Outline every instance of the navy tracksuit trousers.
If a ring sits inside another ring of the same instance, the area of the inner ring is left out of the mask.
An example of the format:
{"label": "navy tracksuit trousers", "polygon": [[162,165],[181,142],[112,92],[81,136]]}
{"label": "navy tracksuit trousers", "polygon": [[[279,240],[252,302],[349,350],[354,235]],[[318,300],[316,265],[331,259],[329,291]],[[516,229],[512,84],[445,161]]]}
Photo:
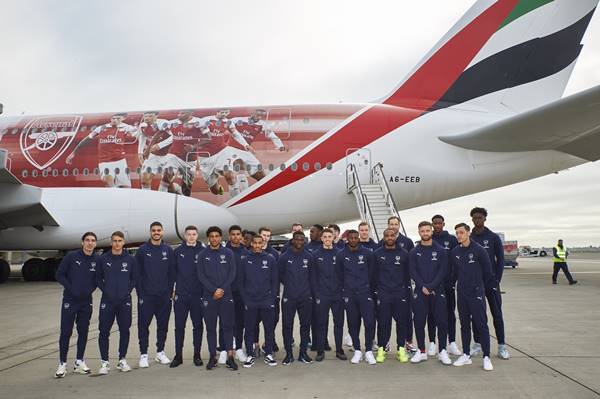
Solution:
{"label": "navy tracksuit trousers", "polygon": [[189,315],[191,319],[193,328],[193,343],[194,353],[199,353],[202,345],[202,337],[204,328],[203,323],[203,303],[200,295],[183,295],[177,294],[174,299],[173,305],[175,320],[175,352],[176,356],[182,356],[185,336],[185,332],[188,316]]}
{"label": "navy tracksuit trousers", "polygon": [[300,324],[300,337],[301,335],[300,350],[301,353],[306,352],[308,343],[310,339],[310,331],[312,311],[312,298],[298,299],[284,298],[281,305],[282,311],[282,324],[284,345],[287,352],[292,353],[293,331],[295,314],[298,313]]}
{"label": "navy tracksuit trousers", "polygon": [[[233,338],[235,338],[235,350],[242,349],[243,345],[245,324],[245,308],[243,300],[240,291],[233,291],[232,295],[234,302]],[[226,350],[222,348],[228,347],[225,344],[224,336],[223,327],[221,322],[219,322],[219,341],[218,350]]]}
{"label": "navy tracksuit trousers", "polygon": [[470,354],[471,328],[471,321],[476,326],[480,335],[480,342],[484,356],[489,356],[490,352],[490,342],[489,331],[487,323],[487,319],[485,299],[484,295],[471,297],[462,295],[458,292],[457,299],[457,304],[461,328],[461,333],[463,352],[468,355]]}
{"label": "navy tracksuit trousers", "polygon": [[61,310],[61,320],[59,344],[60,360],[63,363],[67,361],[67,355],[69,347],[69,343],[75,323],[76,323],[78,336],[77,343],[77,350],[76,359],[83,359],[86,346],[89,329],[89,325],[92,313],[92,304],[91,300],[71,300],[63,298]]}
{"label": "navy tracksuit trousers", "polygon": [[234,307],[234,302],[233,298],[223,298],[216,300],[211,297],[204,299],[203,303],[204,307],[203,313],[206,326],[208,347],[210,356],[215,358],[217,351],[217,319],[223,330],[223,347],[220,349],[227,351],[233,350],[233,341]]}
{"label": "navy tracksuit trousers", "polygon": [[421,351],[425,351],[425,325],[428,321],[430,317],[434,319],[433,328],[437,327],[439,339],[439,351],[446,349],[447,333],[447,311],[446,294],[442,291],[426,295],[421,292],[416,292],[413,296],[414,323],[418,346]]}
{"label": "navy tracksuit trousers", "polygon": [[392,328],[392,318],[395,322],[397,339],[396,342],[398,347],[404,347],[406,341],[407,327],[410,311],[409,299],[405,298],[395,297],[383,302],[379,301],[377,308],[377,338],[379,347],[385,347],[390,340]]}
{"label": "navy tracksuit trousers", "polygon": [[273,350],[275,322],[275,305],[269,306],[247,306],[246,304],[244,317],[245,327],[245,335],[244,337],[247,354],[254,356],[254,342],[258,342],[258,336],[256,335],[258,331],[256,327],[259,321],[262,321],[265,335],[265,343],[264,345],[266,354],[272,354]]}
{"label": "navy tracksuit trousers", "polygon": [[342,299],[325,299],[321,298],[315,301],[315,305],[317,317],[317,331],[316,338],[314,334],[312,338],[317,340],[313,342],[317,351],[320,352],[324,351],[325,346],[327,339],[329,320],[329,313],[332,313],[334,325],[334,335],[336,351],[342,351],[342,341],[344,321],[344,303]]}
{"label": "navy tracksuit trousers", "polygon": [[98,340],[101,360],[105,361],[109,361],[109,341],[110,331],[116,318],[119,331],[119,360],[126,357],[130,339],[130,329],[132,322],[132,309],[130,297],[119,304],[113,304],[107,298],[103,297],[101,301],[99,313],[99,335]]}
{"label": "navy tracksuit trousers", "polygon": [[[485,295],[492,317],[498,344],[505,344],[505,339],[504,324],[502,310],[502,301],[499,284],[485,289]],[[481,336],[477,325],[473,322],[473,338],[475,342],[480,343]]]}
{"label": "navy tracksuit trousers", "polygon": [[361,350],[359,334],[360,330],[361,320],[364,322],[365,334],[365,343],[367,350],[371,350],[371,348],[375,333],[375,305],[369,293],[365,293],[363,294],[354,294],[344,298],[345,305],[348,323],[348,327],[352,342],[355,350]]}
{"label": "navy tracksuit trousers", "polygon": [[139,348],[141,354],[148,354],[149,327],[153,318],[156,318],[157,332],[157,340],[156,344],[157,352],[163,352],[168,330],[168,326],[171,310],[171,299],[167,296],[145,295],[141,298],[138,298],[138,324]]}

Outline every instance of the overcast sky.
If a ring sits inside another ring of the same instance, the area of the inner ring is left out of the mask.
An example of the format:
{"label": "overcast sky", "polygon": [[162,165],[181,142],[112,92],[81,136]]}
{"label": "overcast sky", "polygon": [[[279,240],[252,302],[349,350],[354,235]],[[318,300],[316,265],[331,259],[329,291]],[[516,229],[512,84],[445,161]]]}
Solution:
{"label": "overcast sky", "polygon": [[[9,0],[2,2],[0,85],[0,98],[6,114],[66,113],[180,108],[185,107],[347,102],[364,102],[381,97],[396,85],[413,66],[472,4],[475,0],[367,1],[282,1],[149,1]],[[449,225],[468,219],[468,212],[475,204],[489,209],[489,226],[524,244],[551,245],[560,237],[569,245],[600,245],[600,163],[595,163],[516,185],[402,212],[408,227],[439,212],[446,215]],[[585,47],[567,89],[567,95],[600,84],[600,17],[596,14],[584,39]]]}

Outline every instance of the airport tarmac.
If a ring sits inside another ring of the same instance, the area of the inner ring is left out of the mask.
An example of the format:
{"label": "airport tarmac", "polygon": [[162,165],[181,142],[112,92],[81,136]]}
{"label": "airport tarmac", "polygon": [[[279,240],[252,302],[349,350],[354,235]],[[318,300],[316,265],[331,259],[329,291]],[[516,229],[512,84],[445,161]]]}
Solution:
{"label": "airport tarmac", "polygon": [[[569,286],[561,273],[558,285],[551,285],[551,258],[519,258],[519,268],[505,270],[502,284],[507,343],[511,353],[511,360],[498,360],[496,340],[492,338],[493,372],[482,371],[480,357],[470,366],[460,367],[444,366],[433,358],[421,364],[399,364],[390,353],[385,364],[373,366],[363,363],[356,365],[336,360],[333,352],[328,352],[323,363],[303,364],[296,362],[289,366],[267,367],[260,358],[253,368],[232,372],[221,366],[212,371],[194,367],[191,361],[191,322],[188,326],[183,366],[173,369],[153,363],[149,369],[137,369],[138,352],[135,308],[128,359],[133,368],[129,374],[116,371],[118,332],[111,335],[111,373],[107,376],[96,376],[99,365],[97,314],[100,292],[95,293],[94,310],[85,360],[94,372],[90,377],[71,373],[75,347],[75,335],[69,354],[68,374],[64,379],[54,380],[53,375],[57,365],[60,304],[62,293],[59,283],[26,283],[14,278],[0,287],[0,398],[54,398],[83,397],[87,399],[116,397],[149,398],[170,396],[176,398],[211,396],[221,398],[356,398],[401,396],[410,397],[487,398],[525,397],[530,398],[591,398],[600,396],[600,254],[573,255],[569,265],[579,285]],[[173,321],[172,315],[167,344],[167,355],[172,357],[174,346]],[[278,343],[283,346],[279,327],[276,336]],[[154,342],[155,328],[152,324],[150,342]],[[203,358],[206,362],[206,337],[204,337]],[[280,361],[284,355],[280,351],[276,356]],[[296,322],[296,341],[299,341]],[[330,328],[330,342],[334,342]],[[155,357],[151,348],[150,357]]]}

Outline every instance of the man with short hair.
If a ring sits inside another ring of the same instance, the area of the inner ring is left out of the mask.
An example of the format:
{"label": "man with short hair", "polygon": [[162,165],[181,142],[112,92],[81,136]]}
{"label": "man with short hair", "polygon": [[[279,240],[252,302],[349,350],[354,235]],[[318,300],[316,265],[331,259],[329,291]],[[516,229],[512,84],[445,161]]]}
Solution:
{"label": "man with short hair", "polygon": [[312,304],[312,294],[311,279],[312,259],[310,254],[305,248],[305,237],[303,232],[297,231],[293,233],[292,244],[289,250],[282,254],[278,261],[279,277],[284,286],[282,305],[283,336],[286,355],[282,363],[289,366],[294,360],[292,349],[294,319],[297,312],[300,322],[300,332],[301,340],[298,361],[305,363],[313,363],[307,352],[311,322]]}
{"label": "man with short hair", "polygon": [[430,222],[424,221],[419,223],[418,230],[421,240],[417,246],[410,252],[409,259],[410,274],[415,284],[413,295],[413,307],[416,333],[419,350],[411,359],[412,364],[427,360],[427,353],[425,345],[425,324],[428,319],[428,315],[432,314],[438,331],[439,341],[439,353],[438,358],[445,366],[452,363],[446,350],[447,330],[447,309],[444,282],[448,269],[448,258],[445,249],[432,240],[432,226]]}
{"label": "man with short hair", "polygon": [[375,334],[375,308],[372,296],[375,276],[372,251],[360,245],[359,234],[357,230],[348,230],[348,245],[335,256],[343,277],[343,298],[345,305],[349,329],[355,351],[351,360],[352,364],[358,364],[362,359],[362,355],[359,335],[361,320],[364,324],[365,332],[365,360],[372,365],[377,364],[371,349]]}
{"label": "man with short hair", "polygon": [[76,360],[74,364],[74,372],[81,374],[87,374],[91,372],[84,361],[84,356],[92,311],[92,294],[96,287],[96,268],[99,260],[94,251],[96,247],[97,239],[94,232],[85,232],[81,239],[81,249],[69,252],[62,260],[56,274],[56,279],[64,288],[61,309],[61,317],[59,347],[59,364],[54,378],[63,378],[66,374],[67,355],[69,347],[69,343],[75,323],[77,324],[77,331],[78,335]]}
{"label": "man with short hair", "polygon": [[173,249],[163,242],[164,231],[161,222],[155,221],[150,226],[150,239],[138,249],[135,256],[137,277],[135,277],[136,289],[138,300],[138,330],[140,355],[139,368],[149,368],[148,356],[149,326],[153,318],[156,318],[157,337],[155,362],[165,365],[171,363],[164,351],[165,341],[166,341],[171,310],[171,299],[175,277],[175,259]]}
{"label": "man with short hair", "polygon": [[344,320],[344,304],[342,300],[342,279],[341,270],[337,267],[336,257],[337,251],[333,244],[334,232],[328,228],[323,230],[321,237],[323,243],[322,247],[313,252],[313,280],[312,284],[315,296],[314,300],[317,320],[317,333],[313,335],[313,342],[317,352],[316,360],[321,362],[324,358],[324,351],[326,350],[329,315],[331,310],[334,323],[334,333],[336,349],[336,357],[341,360],[347,360],[342,345],[342,339]]}
{"label": "man with short hair", "polygon": [[203,287],[203,297],[204,313],[210,357],[206,366],[207,370],[213,370],[217,365],[216,351],[217,335],[217,317],[223,330],[225,348],[220,348],[227,351],[226,367],[233,371],[239,369],[234,359],[233,342],[234,304],[231,286],[236,276],[236,268],[235,257],[232,250],[221,245],[222,231],[218,226],[210,226],[206,233],[209,244],[200,255],[200,259],[197,269],[198,277]]}
{"label": "man with short hair", "polygon": [[[504,247],[499,235],[487,228],[485,223],[488,213],[485,208],[475,207],[470,212],[474,226],[470,238],[482,246],[488,254],[491,264],[494,278],[489,280],[485,288],[486,296],[492,317],[498,344],[498,357],[505,360],[509,359],[510,356],[505,341],[505,333],[503,316],[502,311],[502,302],[500,284],[504,269]],[[470,352],[472,356],[479,355],[482,351],[480,342],[480,335],[476,325],[473,325],[473,333],[474,345]]]}
{"label": "man with short hair", "polygon": [[483,356],[483,368],[487,371],[494,370],[490,358],[490,341],[486,310],[485,287],[490,280],[494,280],[490,260],[486,250],[470,238],[470,227],[465,223],[460,223],[455,226],[456,235],[459,245],[451,250],[452,274],[452,282],[457,288],[457,304],[460,322],[463,353],[452,365],[457,366],[472,365],[470,350],[471,330],[471,322],[476,325],[480,333]]}
{"label": "man with short hair", "polygon": [[554,267],[552,278],[552,283],[557,285],[557,281],[558,271],[562,270],[570,285],[577,284],[577,280],[574,279],[569,271],[568,266],[566,261],[568,254],[567,248],[563,244],[563,240],[559,239],[556,246],[553,247]]}
{"label": "man with short hair", "polygon": [[[298,231],[303,232],[304,229],[302,224],[298,222],[296,222],[292,224],[290,232],[293,234],[294,233]],[[286,252],[290,247],[292,243],[293,239],[293,237],[292,236],[283,246],[281,252],[282,254]],[[305,245],[306,243],[306,238],[305,240]]]}
{"label": "man with short hair", "polygon": [[272,355],[274,338],[274,314],[279,288],[279,281],[277,263],[274,257],[263,250],[264,241],[261,235],[256,235],[252,241],[252,252],[243,256],[240,264],[239,281],[240,290],[245,304],[245,336],[246,348],[248,356],[244,364],[245,369],[253,366],[255,358],[253,343],[258,340],[254,335],[256,331],[255,326],[259,317],[262,321],[265,333],[265,363],[269,366],[276,366],[277,362]]}
{"label": "man with short hair", "polygon": [[364,221],[359,223],[358,228],[360,244],[362,246],[373,251],[377,248],[383,244],[377,243],[370,237],[370,227],[368,223]]}
{"label": "man with short hair", "polygon": [[409,301],[410,291],[407,287],[410,283],[408,259],[408,252],[396,244],[396,231],[388,227],[384,232],[384,246],[375,250],[373,255],[375,268],[374,290],[377,291],[378,299],[377,310],[378,326],[377,332],[378,338],[378,350],[376,359],[378,363],[383,363],[385,359],[385,348],[391,337],[392,318],[396,324],[397,360],[404,363],[408,361],[408,355],[405,350],[406,338],[406,326],[410,309]]}
{"label": "man with short hair", "polygon": [[311,253],[321,248],[323,244],[321,239],[321,235],[323,230],[323,226],[319,224],[315,224],[309,229],[310,238],[310,242],[304,247]]}
{"label": "man with short hair", "polygon": [[174,253],[175,259],[175,285],[172,296],[175,319],[175,355],[170,365],[171,369],[177,367],[183,363],[183,350],[187,320],[189,314],[193,327],[193,362],[195,366],[202,366],[201,352],[203,329],[203,317],[202,286],[197,275],[197,267],[200,255],[204,248],[202,244],[198,242],[198,230],[196,226],[191,225],[186,227],[184,232],[185,242],[175,249]]}
{"label": "man with short hair", "polygon": [[337,250],[340,250],[344,248],[346,244],[344,240],[340,238],[341,231],[340,227],[336,224],[329,224],[327,227],[333,231],[334,239],[333,241],[335,246]]}
{"label": "man with short hair", "polygon": [[121,231],[114,231],[111,236],[111,250],[104,253],[100,259],[96,280],[102,294],[99,316],[99,335],[98,339],[101,361],[101,366],[98,373],[103,376],[109,373],[109,341],[110,331],[116,318],[120,337],[119,344],[119,361],[116,369],[128,373],[131,369],[126,360],[130,336],[130,329],[132,321],[132,307],[131,292],[135,286],[136,265],[133,257],[123,249],[125,244],[124,235]]}
{"label": "man with short hair", "polygon": [[[445,278],[446,304],[447,304],[448,324],[448,340],[449,344],[447,348],[448,354],[459,356],[463,353],[459,349],[456,343],[456,290],[451,281],[451,272],[449,266]],[[436,243],[443,246],[448,256],[453,248],[458,245],[456,238],[444,229],[445,223],[444,217],[438,214],[432,217],[433,234],[432,238]],[[435,321],[433,315],[430,315],[427,321],[430,344],[428,350],[428,355],[434,356],[436,349],[435,342]]]}
{"label": "man with short hair", "polygon": [[[269,245],[272,233],[270,228],[264,226],[259,228],[258,233],[263,239],[263,251],[264,251],[272,255],[275,259],[277,261],[280,255],[278,251]],[[280,288],[277,291],[277,299],[275,303],[274,320],[274,329],[276,328],[280,318]],[[256,344],[258,345],[260,319],[260,315],[258,316],[256,327],[255,336],[257,340]],[[273,352],[278,352],[279,348],[274,335]]]}

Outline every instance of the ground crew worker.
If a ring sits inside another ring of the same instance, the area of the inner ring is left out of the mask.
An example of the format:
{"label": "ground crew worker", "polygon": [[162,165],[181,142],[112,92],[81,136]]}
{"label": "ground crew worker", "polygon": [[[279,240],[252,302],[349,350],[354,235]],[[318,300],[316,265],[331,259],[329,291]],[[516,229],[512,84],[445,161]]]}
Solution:
{"label": "ground crew worker", "polygon": [[568,268],[567,262],[566,262],[568,254],[567,248],[563,244],[563,240],[559,238],[557,245],[553,249],[554,265],[552,279],[552,284],[557,284],[557,277],[560,269],[562,270],[570,285],[577,284],[577,280],[574,280]]}
{"label": "ground crew worker", "polygon": [[193,329],[192,333],[193,339],[193,362],[197,367],[202,366],[201,352],[203,329],[203,317],[202,286],[197,275],[197,268],[200,254],[204,248],[202,244],[198,242],[198,230],[196,226],[186,226],[184,234],[185,242],[175,249],[174,253],[175,259],[175,287],[173,291],[173,305],[175,320],[175,356],[170,364],[171,368],[177,367],[183,363],[183,350],[186,324],[189,315],[192,321]]}
{"label": "ground crew worker", "polygon": [[84,361],[84,356],[89,328],[89,323],[92,313],[92,294],[96,287],[96,270],[98,259],[94,252],[97,240],[96,235],[92,232],[85,232],[82,237],[82,249],[69,252],[62,260],[56,274],[56,280],[64,287],[61,308],[61,320],[59,344],[59,364],[54,378],[63,378],[66,374],[66,366],[69,343],[74,324],[76,323],[78,336],[76,359],[74,365],[74,372],[81,374],[89,374],[91,371]]}
{"label": "ground crew worker", "polygon": [[239,265],[239,288],[245,304],[245,337],[247,357],[243,367],[250,368],[255,363],[254,342],[258,339],[254,336],[256,332],[256,325],[258,317],[262,320],[265,336],[265,344],[264,348],[265,354],[264,362],[269,366],[276,366],[277,362],[273,356],[275,304],[280,285],[276,260],[272,255],[263,250],[264,241],[262,235],[256,235],[252,241],[252,249],[251,253],[243,255]]}
{"label": "ground crew worker", "polygon": [[312,359],[307,353],[311,321],[312,307],[312,294],[311,279],[312,259],[310,254],[305,248],[305,237],[303,232],[298,231],[293,234],[292,243],[289,250],[282,254],[278,261],[279,278],[284,287],[282,303],[282,317],[283,337],[286,355],[282,363],[289,366],[294,360],[292,350],[294,318],[297,312],[300,322],[300,335],[301,339],[298,360],[304,363],[312,363]]}
{"label": "ground crew worker", "polygon": [[197,269],[198,277],[203,287],[203,312],[205,320],[210,357],[207,363],[206,370],[213,370],[217,365],[216,351],[217,343],[217,317],[223,329],[224,343],[226,347],[221,349],[228,351],[228,356],[225,366],[233,371],[239,369],[234,359],[233,342],[234,305],[231,286],[236,276],[235,256],[231,250],[221,245],[222,231],[218,226],[210,226],[206,233],[209,244],[201,253]]}
{"label": "ground crew worker", "polygon": [[164,352],[164,348],[168,330],[168,326],[171,310],[171,299],[175,277],[175,261],[172,248],[163,242],[163,225],[159,222],[153,222],[150,226],[150,239],[139,248],[135,255],[136,265],[136,290],[138,298],[138,328],[140,356],[139,367],[144,368],[149,367],[147,351],[148,351],[149,326],[153,318],[156,318],[157,332],[157,352],[155,361],[161,364],[169,365],[170,361]]}
{"label": "ground crew worker", "polygon": [[451,361],[446,350],[447,330],[447,312],[446,297],[444,287],[444,281],[446,277],[448,268],[448,257],[445,249],[432,240],[432,226],[430,222],[424,221],[418,224],[418,229],[421,240],[417,246],[410,253],[410,274],[415,283],[413,295],[413,307],[416,333],[419,350],[411,359],[412,364],[427,360],[427,355],[425,344],[425,325],[429,314],[433,314],[439,337],[439,353],[438,358],[444,365],[450,365]]}
{"label": "ground crew worker", "polygon": [[385,347],[391,338],[392,319],[396,322],[396,328],[397,360],[404,363],[408,361],[408,355],[405,350],[406,338],[406,326],[410,310],[409,299],[410,291],[408,287],[410,283],[408,259],[408,252],[397,245],[396,240],[396,230],[388,228],[383,232],[384,238],[384,245],[376,250],[373,254],[376,278],[373,280],[377,283],[374,288],[377,292],[378,311],[377,315],[378,321],[378,350],[376,359],[378,363],[383,363],[385,359]]}
{"label": "ground crew worker", "polygon": [[457,301],[461,330],[463,353],[452,365],[457,366],[472,365],[470,351],[471,329],[471,321],[476,326],[480,332],[483,357],[483,368],[487,371],[494,370],[490,358],[490,340],[487,322],[485,295],[485,285],[494,278],[492,273],[490,260],[485,249],[470,238],[470,227],[465,223],[460,223],[455,226],[456,235],[459,245],[451,250],[452,274],[452,282],[457,288]]}
{"label": "ground crew worker", "polygon": [[[498,344],[498,357],[507,360],[510,356],[505,341],[505,333],[503,316],[502,311],[502,302],[500,284],[504,269],[504,251],[503,244],[499,236],[484,225],[488,214],[486,209],[477,207],[472,209],[470,213],[474,226],[471,236],[472,240],[480,244],[487,252],[491,262],[494,279],[491,279],[486,287],[486,296],[492,317]],[[473,330],[474,347],[470,350],[473,357],[481,353],[480,336],[478,329],[474,325]]]}
{"label": "ground crew worker", "polygon": [[98,373],[102,376],[109,373],[109,341],[110,331],[116,318],[119,331],[119,361],[116,368],[124,373],[132,370],[126,360],[130,337],[130,329],[132,321],[132,309],[131,292],[135,286],[136,266],[134,258],[124,249],[124,234],[120,231],[114,231],[111,236],[111,250],[102,255],[97,270],[97,284],[102,293],[99,315],[99,335],[98,339],[101,361],[101,366]]}

